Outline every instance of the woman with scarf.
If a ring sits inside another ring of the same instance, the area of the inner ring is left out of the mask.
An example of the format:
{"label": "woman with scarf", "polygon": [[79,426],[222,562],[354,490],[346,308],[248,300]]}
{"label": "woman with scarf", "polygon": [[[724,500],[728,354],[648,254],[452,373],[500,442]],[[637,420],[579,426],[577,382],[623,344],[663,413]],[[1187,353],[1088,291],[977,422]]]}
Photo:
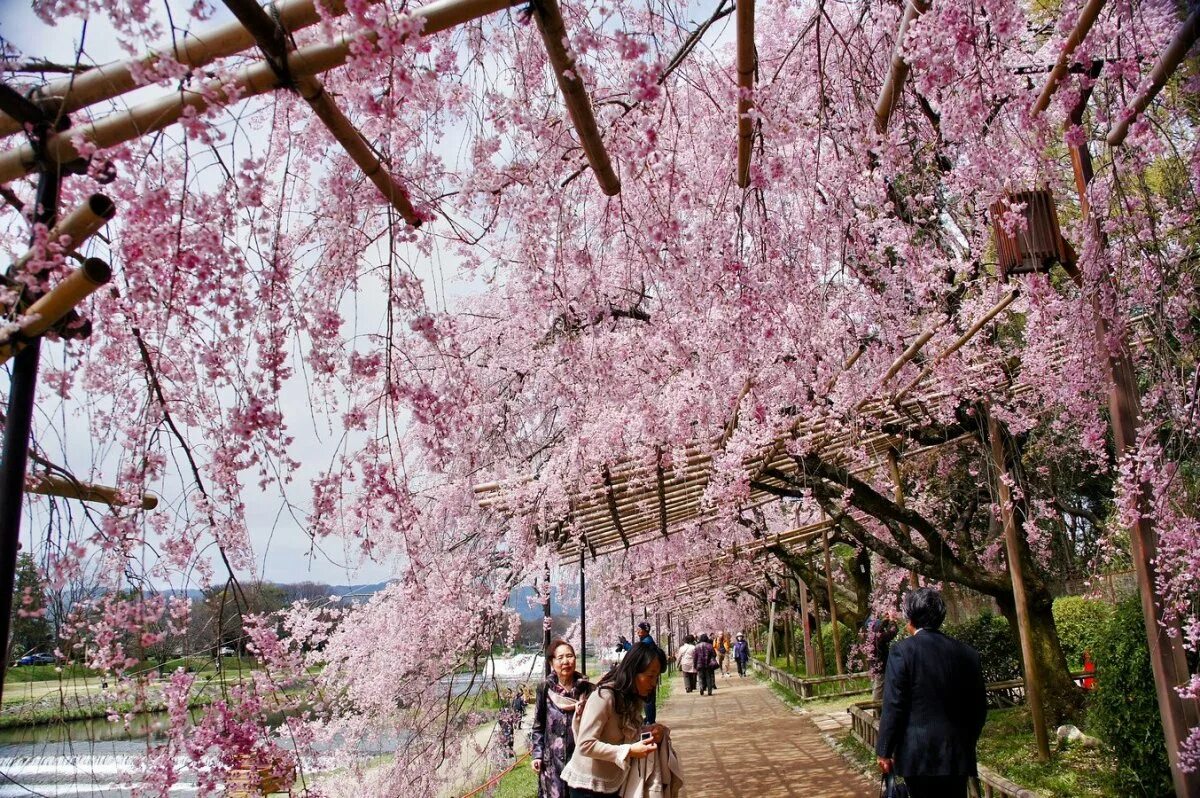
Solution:
{"label": "woman with scarf", "polygon": [[568,789],[561,776],[564,766],[576,749],[572,723],[576,712],[580,710],[593,687],[576,669],[576,654],[571,644],[559,638],[549,648],[551,671],[544,683],[538,688],[536,706],[531,735],[531,765],[538,774],[538,798],[568,798]]}

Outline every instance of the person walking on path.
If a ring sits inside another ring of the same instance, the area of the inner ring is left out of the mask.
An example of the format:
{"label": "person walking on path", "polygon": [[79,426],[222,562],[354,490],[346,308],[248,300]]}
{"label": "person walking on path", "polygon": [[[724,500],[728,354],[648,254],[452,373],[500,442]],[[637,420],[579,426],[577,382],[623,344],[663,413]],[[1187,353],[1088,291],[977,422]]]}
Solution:
{"label": "person walking on path", "polygon": [[538,798],[568,798],[568,788],[562,777],[563,769],[575,750],[576,742],[572,723],[593,687],[576,669],[576,657],[574,647],[560,639],[551,644],[550,651],[552,672],[538,689],[530,742],[531,766],[538,775]]}
{"label": "person walking on path", "polygon": [[888,658],[876,751],[881,772],[902,775],[913,798],[966,798],[969,778],[977,776],[976,746],[987,716],[986,692],[978,651],[939,632],[947,610],[940,593],[932,588],[921,588],[907,592],[902,605],[911,636],[893,645]]}
{"label": "person walking on path", "polygon": [[[647,645],[658,648],[656,643],[650,633],[651,627],[648,621],[642,620],[637,626],[636,635],[638,643],[643,645]],[[652,693],[645,702],[645,719],[647,723],[651,724],[655,723],[657,714],[656,699],[656,695]]]}
{"label": "person walking on path", "polygon": [[697,675],[694,659],[695,645],[695,637],[689,634],[685,637],[684,642],[677,654],[677,663],[684,677],[685,692],[689,693],[694,691],[696,687]]}
{"label": "person walking on path", "polygon": [[713,641],[718,660],[718,668],[724,676],[728,677],[729,673],[729,668],[728,664],[730,649],[728,637],[727,633],[722,632],[716,635]]}
{"label": "person walking on path", "polygon": [[659,678],[667,663],[666,655],[655,644],[635,644],[618,665],[602,678],[595,691],[584,706],[576,736],[576,750],[561,775],[568,786],[570,798],[620,798],[633,768],[633,760],[642,760],[654,753],[666,738],[668,728],[659,724],[643,724],[643,713],[647,699],[655,693]]}
{"label": "person walking on path", "polygon": [[693,656],[695,666],[699,675],[700,687],[700,695],[711,695],[715,689],[715,672],[718,662],[716,653],[707,635],[701,635],[700,641],[696,646]]}
{"label": "person walking on path", "polygon": [[869,620],[867,624],[868,646],[871,653],[869,670],[872,682],[872,700],[882,702],[887,660],[891,644],[899,631],[894,620],[885,617],[881,619],[877,618]]}
{"label": "person walking on path", "polygon": [[749,646],[743,634],[738,634],[733,649],[733,658],[737,666],[739,676],[743,678],[746,676],[746,669],[750,656]]}

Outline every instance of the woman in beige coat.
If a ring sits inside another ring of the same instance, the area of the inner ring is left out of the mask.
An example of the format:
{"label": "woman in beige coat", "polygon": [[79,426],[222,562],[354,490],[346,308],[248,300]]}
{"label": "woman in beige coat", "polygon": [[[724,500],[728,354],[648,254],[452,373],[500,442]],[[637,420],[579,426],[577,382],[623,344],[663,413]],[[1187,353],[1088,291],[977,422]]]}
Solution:
{"label": "woman in beige coat", "polygon": [[640,760],[655,752],[666,735],[666,727],[656,724],[643,728],[643,710],[645,699],[653,694],[667,662],[666,654],[655,645],[639,643],[634,645],[617,666],[602,678],[596,690],[586,703],[575,735],[576,749],[561,776],[568,786],[571,798],[620,798],[633,760]]}

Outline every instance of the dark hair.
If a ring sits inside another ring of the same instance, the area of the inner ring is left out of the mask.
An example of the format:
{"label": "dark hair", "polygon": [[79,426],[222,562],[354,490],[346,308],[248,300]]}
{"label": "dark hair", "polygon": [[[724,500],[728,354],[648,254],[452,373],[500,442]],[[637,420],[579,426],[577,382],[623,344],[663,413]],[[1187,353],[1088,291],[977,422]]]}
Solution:
{"label": "dark hair", "polygon": [[905,596],[903,602],[903,610],[906,618],[915,628],[920,629],[938,630],[944,621],[946,614],[946,609],[944,601],[939,591],[932,588],[924,587],[909,591]]}
{"label": "dark hair", "polygon": [[660,666],[660,672],[665,672],[667,665],[667,658],[665,652],[655,644],[636,643],[619,662],[602,678],[597,686],[597,690],[608,690],[613,694],[616,713],[630,726],[640,726],[642,722],[644,699],[637,693],[635,677],[648,669],[653,661],[657,660]]}
{"label": "dark hair", "polygon": [[685,644],[696,644],[696,639],[694,635],[687,634],[684,639]]}
{"label": "dark hair", "polygon": [[705,643],[711,643],[709,636],[706,634],[701,634],[698,642]]}
{"label": "dark hair", "polygon": [[636,625],[639,630],[646,630],[648,633],[651,627],[649,622],[643,620]]}
{"label": "dark hair", "polygon": [[562,638],[557,638],[551,642],[546,652],[546,656],[548,660],[552,660],[554,656],[554,653],[558,647],[565,645],[571,648],[573,654],[577,653],[573,645],[568,641]]}

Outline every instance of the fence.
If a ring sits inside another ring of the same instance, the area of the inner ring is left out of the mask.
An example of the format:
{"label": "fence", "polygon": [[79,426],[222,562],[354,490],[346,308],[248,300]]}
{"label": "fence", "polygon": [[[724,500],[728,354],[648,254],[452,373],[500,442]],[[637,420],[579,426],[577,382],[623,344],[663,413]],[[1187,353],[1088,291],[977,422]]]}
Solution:
{"label": "fence", "polygon": [[[851,730],[854,738],[873,751],[876,745],[879,727],[879,713],[880,703],[875,701],[853,703],[847,710],[851,717]],[[972,798],[1041,798],[1038,794],[1008,780],[980,765],[979,770],[979,784]],[[998,707],[1013,706],[1024,701],[1024,684],[1022,678],[987,684],[989,705]],[[1073,679],[1080,684],[1086,677],[1094,677],[1095,673],[1076,672],[1071,674]]]}
{"label": "fence", "polygon": [[766,674],[770,680],[786,688],[803,700],[848,696],[871,692],[870,675],[865,672],[852,673],[843,675],[811,678],[803,678],[787,672],[756,659],[752,658],[749,663],[756,669]]}

